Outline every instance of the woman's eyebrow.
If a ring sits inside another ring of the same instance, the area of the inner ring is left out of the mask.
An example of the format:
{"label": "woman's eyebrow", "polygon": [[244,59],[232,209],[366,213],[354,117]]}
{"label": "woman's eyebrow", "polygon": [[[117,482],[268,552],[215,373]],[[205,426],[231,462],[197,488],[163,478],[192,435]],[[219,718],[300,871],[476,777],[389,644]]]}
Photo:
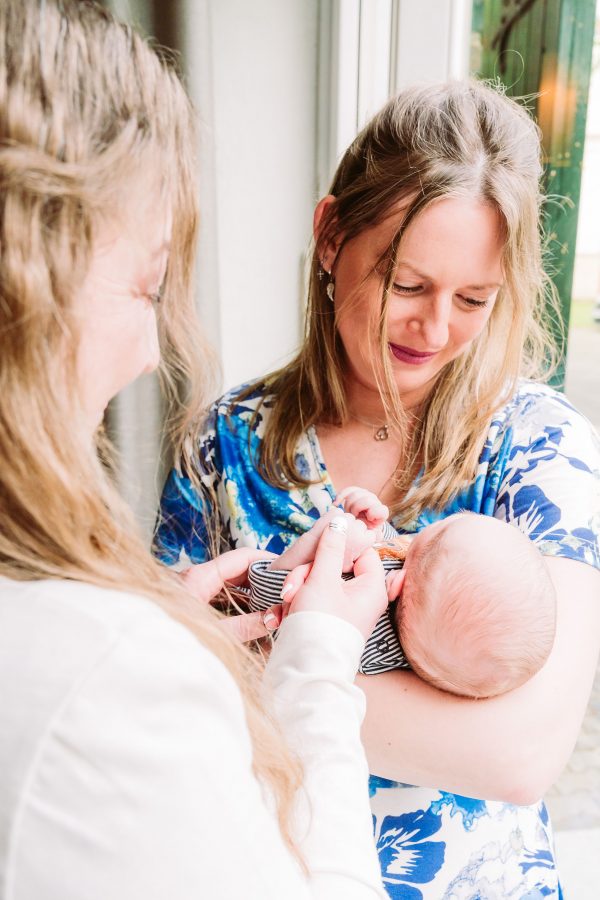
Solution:
{"label": "woman's eyebrow", "polygon": [[411,273],[417,277],[423,280],[432,280],[429,276],[424,274],[419,271],[412,265],[408,261],[404,260],[398,259],[396,263],[396,269],[401,268],[410,269]]}

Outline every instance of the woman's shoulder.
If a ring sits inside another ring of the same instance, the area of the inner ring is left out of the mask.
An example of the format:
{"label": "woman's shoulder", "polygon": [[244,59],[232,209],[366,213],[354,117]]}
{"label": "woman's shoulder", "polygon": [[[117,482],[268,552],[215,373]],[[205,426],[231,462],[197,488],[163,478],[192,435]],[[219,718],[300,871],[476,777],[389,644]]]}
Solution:
{"label": "woman's shoulder", "polygon": [[218,435],[220,441],[229,441],[241,436],[247,439],[249,429],[259,437],[263,434],[265,425],[274,401],[274,395],[263,379],[241,384],[228,390],[213,402],[208,411],[201,434],[201,443],[209,442]]}
{"label": "woman's shoulder", "polygon": [[557,443],[574,439],[591,447],[598,445],[598,438],[594,428],[589,421],[568,399],[564,394],[546,384],[525,380],[521,380],[514,394],[493,417],[492,429],[505,432],[507,428],[511,428],[513,444],[545,438]]}
{"label": "woman's shoulder", "polygon": [[215,410],[219,415],[225,415],[229,417],[247,418],[253,415],[263,407],[270,408],[275,397],[272,390],[264,379],[258,379],[253,381],[245,382],[226,391],[213,403],[211,409]]}

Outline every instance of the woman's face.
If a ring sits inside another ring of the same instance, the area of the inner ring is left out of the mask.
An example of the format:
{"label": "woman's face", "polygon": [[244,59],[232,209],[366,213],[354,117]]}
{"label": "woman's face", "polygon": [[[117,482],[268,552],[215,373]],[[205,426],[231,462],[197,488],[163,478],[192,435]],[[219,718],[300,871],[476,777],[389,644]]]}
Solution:
{"label": "woman's face", "polygon": [[92,428],[97,427],[109,402],[118,392],[142,373],[151,371],[157,367],[160,357],[155,308],[166,273],[172,219],[167,210],[157,213],[161,205],[147,197],[144,201],[131,202],[132,209],[116,221],[101,229],[88,273],[79,298],[80,326],[80,343],[78,351],[78,372],[85,414]]}
{"label": "woman's face", "polygon": [[[436,202],[419,215],[409,227],[402,239],[390,294],[387,319],[388,339],[387,350],[399,396],[407,409],[426,398],[442,368],[466,350],[483,329],[492,311],[503,278],[502,263],[503,241],[500,217],[492,206],[479,200],[448,198]],[[337,255],[333,248],[323,260],[324,268],[333,270],[335,281],[335,301],[339,332],[346,352],[351,394],[377,391],[374,371],[380,352],[373,336],[372,316],[378,312],[381,303],[382,277],[375,269],[382,254],[390,244],[402,220],[403,212],[399,211],[380,224],[363,232],[343,246]]]}

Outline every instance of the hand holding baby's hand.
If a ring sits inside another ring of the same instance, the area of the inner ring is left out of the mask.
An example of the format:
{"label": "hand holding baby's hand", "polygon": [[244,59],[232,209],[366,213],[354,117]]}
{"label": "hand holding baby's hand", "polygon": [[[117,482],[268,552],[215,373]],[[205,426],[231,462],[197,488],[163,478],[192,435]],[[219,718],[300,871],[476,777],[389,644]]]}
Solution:
{"label": "hand holding baby's hand", "polygon": [[346,543],[345,524],[349,519],[338,511],[336,520],[341,524],[331,527],[332,519],[329,520],[319,539],[312,565],[301,566],[302,576],[298,568],[289,574],[284,585],[285,600],[291,600],[289,612],[316,611],[325,612],[345,620],[360,630],[366,640],[387,605],[387,599],[383,566],[375,551],[368,549],[357,559],[353,568],[355,579],[344,582],[341,578]]}
{"label": "hand holding baby's hand", "polygon": [[[248,566],[254,561],[275,558],[273,553],[247,548],[238,548],[224,553],[207,562],[191,566],[176,576],[181,580],[190,594],[196,599],[204,603],[209,603],[218,597],[225,586],[246,586]],[[232,615],[222,620],[221,626],[242,642],[255,640],[272,632],[281,622],[284,608],[278,603],[266,612],[260,611]]]}
{"label": "hand holding baby's hand", "polygon": [[356,518],[350,513],[342,514],[338,508],[333,508],[321,517],[310,530],[302,535],[279,557],[273,560],[271,567],[275,569],[294,569],[299,566],[310,565],[314,560],[317,547],[321,536],[333,518],[344,515],[347,523],[347,533],[344,551],[343,568],[344,572],[352,571],[354,561],[359,557],[362,552],[373,545],[378,536],[378,531],[369,529],[364,521]]}

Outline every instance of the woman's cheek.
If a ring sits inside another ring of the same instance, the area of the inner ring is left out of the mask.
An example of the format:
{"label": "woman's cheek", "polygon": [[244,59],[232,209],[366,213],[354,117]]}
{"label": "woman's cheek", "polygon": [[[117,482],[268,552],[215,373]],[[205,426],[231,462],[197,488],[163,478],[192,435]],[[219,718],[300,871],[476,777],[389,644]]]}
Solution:
{"label": "woman's cheek", "polygon": [[146,311],[146,315],[144,327],[144,339],[143,354],[145,358],[145,362],[141,371],[145,373],[153,371],[157,368],[160,362],[160,349],[158,333],[158,326],[156,314],[154,308],[150,306]]}
{"label": "woman's cheek", "polygon": [[137,300],[135,305],[131,306],[128,311],[120,316],[119,328],[113,329],[112,351],[107,351],[107,361],[111,358],[112,377],[107,392],[108,396],[104,398],[105,403],[143,374],[155,370],[160,360],[160,355],[156,315],[151,303]]}

